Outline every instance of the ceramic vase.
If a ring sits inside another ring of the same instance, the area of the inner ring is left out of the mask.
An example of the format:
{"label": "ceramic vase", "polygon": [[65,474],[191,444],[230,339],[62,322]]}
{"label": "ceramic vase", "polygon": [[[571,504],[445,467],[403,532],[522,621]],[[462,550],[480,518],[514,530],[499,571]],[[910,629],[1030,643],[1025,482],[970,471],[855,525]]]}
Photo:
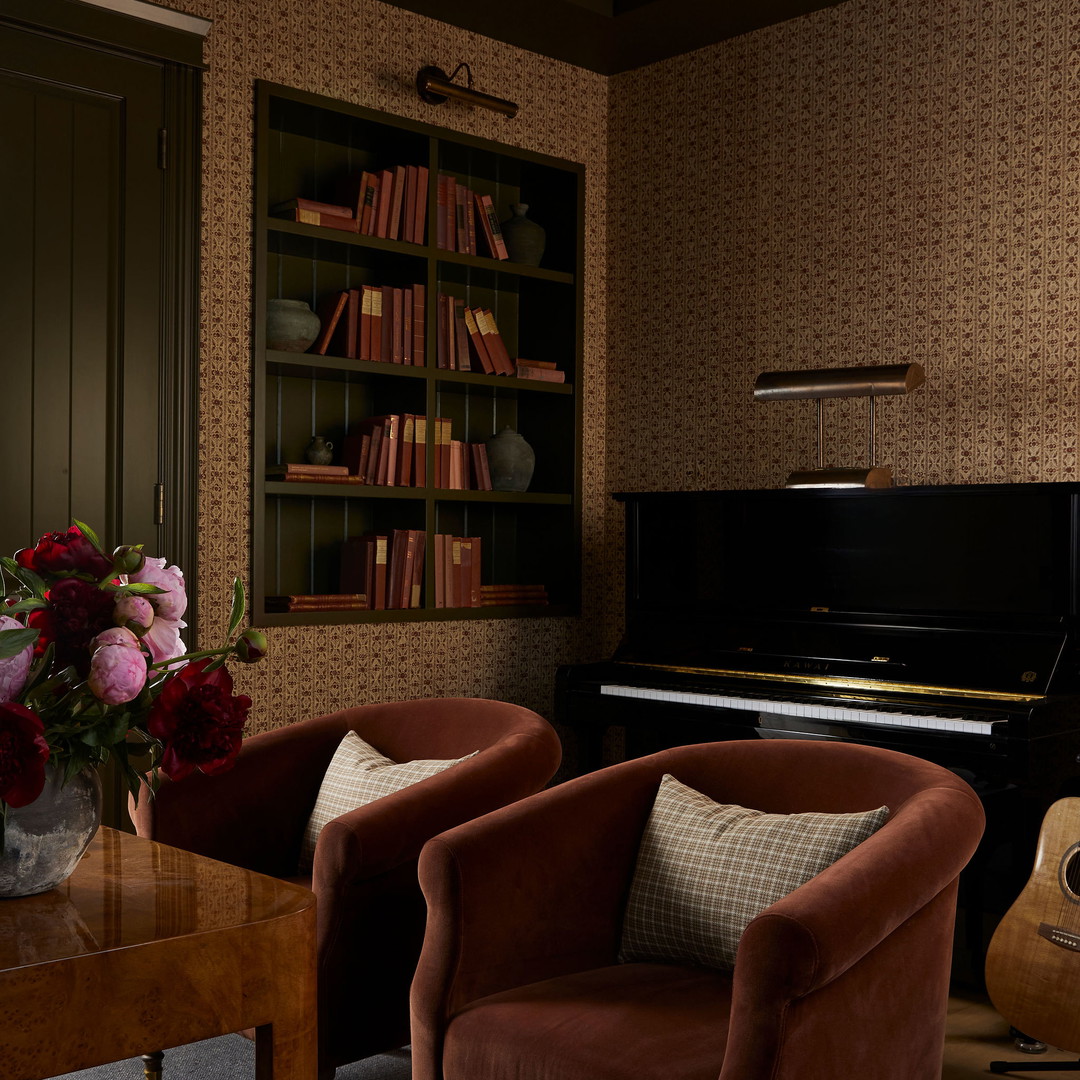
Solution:
{"label": "ceramic vase", "polygon": [[63,784],[63,768],[46,765],[45,785],[37,800],[23,807],[7,807],[3,849],[0,855],[0,898],[34,895],[56,887],[70,876],[101,823],[102,790],[97,768],[85,768]]}
{"label": "ceramic vase", "polygon": [[305,454],[308,463],[316,465],[329,465],[332,461],[333,442],[326,440],[322,435],[314,435],[307,448]]}
{"label": "ceramic vase", "polygon": [[269,349],[291,352],[303,352],[314,342],[320,331],[321,323],[319,318],[305,301],[286,299],[269,299],[267,303],[266,345]]}
{"label": "ceramic vase", "polygon": [[488,460],[493,490],[523,492],[527,490],[535,468],[535,453],[524,437],[507,426],[502,431],[486,440]]}
{"label": "ceramic vase", "polygon": [[500,225],[509,256],[512,261],[534,266],[539,266],[546,242],[546,234],[544,229],[526,216],[529,204],[511,204],[512,217]]}

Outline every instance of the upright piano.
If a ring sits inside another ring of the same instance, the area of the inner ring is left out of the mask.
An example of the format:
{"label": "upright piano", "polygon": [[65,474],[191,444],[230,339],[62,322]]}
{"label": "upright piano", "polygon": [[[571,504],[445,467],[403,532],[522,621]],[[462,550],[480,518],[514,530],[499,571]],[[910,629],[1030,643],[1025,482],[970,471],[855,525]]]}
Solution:
{"label": "upright piano", "polygon": [[982,796],[989,818],[978,904],[1002,911],[1026,881],[1043,810],[1059,796],[1080,793],[1080,661],[1077,626],[1080,601],[1080,483],[618,494],[626,513],[626,631],[612,659],[562,668],[557,677],[556,718],[576,741],[583,770],[603,764],[603,736],[612,728],[622,732],[627,756],[695,741],[755,738],[835,739],[887,747],[938,762],[964,776]]}

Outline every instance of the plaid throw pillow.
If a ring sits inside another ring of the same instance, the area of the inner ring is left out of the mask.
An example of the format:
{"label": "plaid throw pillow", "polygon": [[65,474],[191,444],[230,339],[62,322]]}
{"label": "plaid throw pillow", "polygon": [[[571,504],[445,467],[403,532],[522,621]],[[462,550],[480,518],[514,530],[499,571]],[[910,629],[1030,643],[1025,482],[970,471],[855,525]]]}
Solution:
{"label": "plaid throw pillow", "polygon": [[623,925],[620,961],[687,961],[722,969],[732,969],[739,940],[748,923],[760,912],[823,870],[873,833],[886,821],[888,807],[860,813],[834,814],[816,813],[772,814],[717,802],[664,774],[641,842]]}
{"label": "plaid throw pillow", "polygon": [[312,868],[317,839],[323,827],[330,821],[366,804],[423,780],[474,756],[478,751],[454,760],[421,759],[398,763],[382,754],[351,730],[345,736],[335,752],[322,782],[316,802],[306,827],[300,855],[300,871],[306,871]]}

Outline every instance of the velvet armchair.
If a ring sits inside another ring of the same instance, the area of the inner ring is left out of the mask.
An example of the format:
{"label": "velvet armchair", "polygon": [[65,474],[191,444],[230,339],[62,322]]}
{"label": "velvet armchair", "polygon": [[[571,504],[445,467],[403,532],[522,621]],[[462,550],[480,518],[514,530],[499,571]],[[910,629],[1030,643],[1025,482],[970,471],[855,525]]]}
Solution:
{"label": "velvet armchair", "polygon": [[[355,707],[245,739],[233,770],[211,777],[195,773],[180,783],[163,781],[154,799],[141,798],[132,815],[139,834],[195,853],[308,885],[316,893],[320,1076],[327,1076],[338,1065],[409,1043],[408,994],[424,931],[424,904],[417,880],[417,858],[424,842],[441,831],[538,791],[550,780],[560,763],[561,747],[555,731],[542,717],[518,705],[484,699],[436,698]],[[330,821],[318,836],[311,877],[297,874],[303,833],[328,765],[344,735],[351,730],[392,760],[450,759],[481,751],[458,765]]]}
{"label": "velvet armchair", "polygon": [[[754,740],[681,747],[586,774],[429,840],[419,860],[420,881],[428,903],[427,934],[412,990],[413,1080],[757,1080],[830,1080],[842,1076],[892,1080],[938,1080],[941,1071],[958,875],[976,847],[984,824],[981,804],[969,785],[938,765],[880,748],[793,740]],[[680,962],[618,962],[622,922],[641,837],[662,777],[666,772],[710,799],[776,814],[849,813],[889,806],[887,822],[854,849],[752,919],[740,938],[732,971]]]}

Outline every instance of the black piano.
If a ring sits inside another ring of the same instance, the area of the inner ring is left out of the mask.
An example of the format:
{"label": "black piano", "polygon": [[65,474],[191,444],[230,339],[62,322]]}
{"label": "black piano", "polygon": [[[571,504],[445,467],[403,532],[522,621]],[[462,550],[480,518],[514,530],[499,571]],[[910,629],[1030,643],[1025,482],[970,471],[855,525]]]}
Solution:
{"label": "black piano", "polygon": [[576,743],[581,770],[603,765],[603,735],[614,730],[628,757],[687,742],[753,738],[834,739],[889,747],[938,762],[966,777],[982,797],[990,822],[977,867],[967,875],[979,908],[1000,914],[1026,881],[1043,812],[1057,797],[1080,792],[1080,654],[1077,647],[1080,592],[1080,483],[618,494],[626,512],[626,633],[611,660],[565,667],[558,672],[555,717]]}

